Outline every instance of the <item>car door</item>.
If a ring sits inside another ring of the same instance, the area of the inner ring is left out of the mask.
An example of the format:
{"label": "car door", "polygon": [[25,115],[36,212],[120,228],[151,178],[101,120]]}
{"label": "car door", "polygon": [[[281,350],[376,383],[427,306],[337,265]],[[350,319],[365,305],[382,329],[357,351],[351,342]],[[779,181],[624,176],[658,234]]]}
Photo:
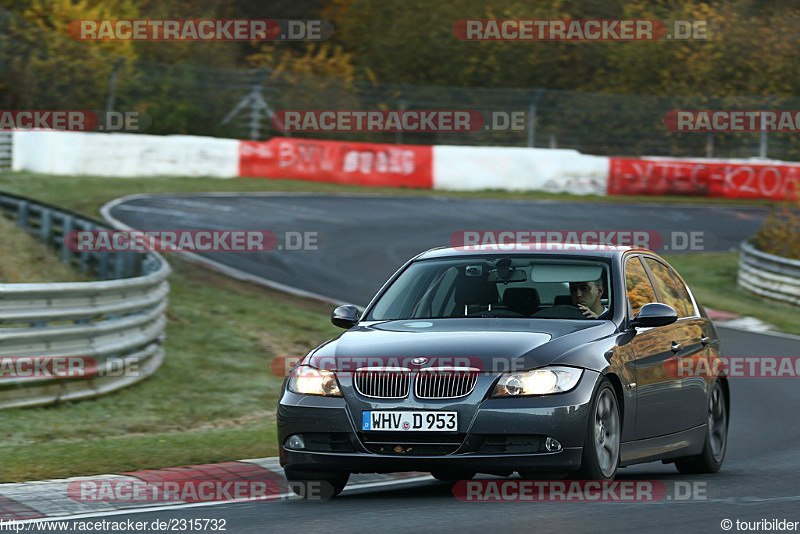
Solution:
{"label": "car door", "polygon": [[[705,371],[711,367],[699,365],[702,360],[708,361],[709,353],[708,343],[712,337],[716,337],[709,329],[708,321],[700,315],[685,285],[674,270],[658,258],[643,256],[644,262],[650,273],[659,301],[672,306],[678,313],[675,332],[675,341],[679,346],[667,368],[669,374],[676,375],[680,385],[676,391],[679,397],[677,408],[686,429],[707,423],[707,388],[710,376]],[[698,372],[681,372],[682,368]]]}
{"label": "car door", "polygon": [[[668,373],[669,362],[675,355],[675,347],[681,343],[680,325],[673,324],[660,327],[648,328],[639,328],[631,342],[634,355],[633,366],[635,367],[637,408],[634,435],[636,439],[644,439],[664,435],[683,430],[685,426],[680,405],[680,380],[672,373]],[[653,285],[650,274],[645,266],[641,254],[626,257],[625,274],[629,317],[634,318],[644,304],[658,302],[658,297]]]}

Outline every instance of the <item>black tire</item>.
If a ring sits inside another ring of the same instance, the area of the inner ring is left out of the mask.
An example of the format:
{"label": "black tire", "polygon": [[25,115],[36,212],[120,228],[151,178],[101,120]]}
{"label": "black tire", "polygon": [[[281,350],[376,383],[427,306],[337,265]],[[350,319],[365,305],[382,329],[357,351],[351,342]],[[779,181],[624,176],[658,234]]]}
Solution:
{"label": "black tire", "polygon": [[610,382],[603,376],[595,392],[587,421],[587,428],[586,437],[583,448],[581,468],[572,474],[571,478],[583,480],[613,480],[619,465],[619,456],[621,437],[621,420],[617,396]]}
{"label": "black tire", "polygon": [[432,471],[431,474],[437,480],[445,482],[453,482],[461,480],[471,480],[476,474],[476,472],[456,469],[439,469],[441,470]]}
{"label": "black tire", "polygon": [[345,487],[349,479],[350,473],[346,472],[313,472],[285,470],[285,474],[289,484],[289,488],[296,494],[306,500],[328,500],[340,494]]}
{"label": "black tire", "polygon": [[726,450],[729,418],[728,407],[722,385],[717,380],[712,387],[708,405],[708,429],[705,439],[703,451],[695,456],[684,457],[676,459],[675,464],[679,472],[683,474],[691,474],[714,473],[720,470],[723,463]]}

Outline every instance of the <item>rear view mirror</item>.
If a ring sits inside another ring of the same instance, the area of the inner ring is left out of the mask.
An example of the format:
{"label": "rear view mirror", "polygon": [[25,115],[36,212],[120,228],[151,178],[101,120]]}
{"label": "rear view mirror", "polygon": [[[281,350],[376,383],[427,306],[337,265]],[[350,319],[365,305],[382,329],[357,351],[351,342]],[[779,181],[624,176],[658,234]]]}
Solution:
{"label": "rear view mirror", "polygon": [[516,282],[524,282],[528,280],[525,272],[521,270],[509,270],[503,273],[498,270],[490,273],[487,278],[487,282],[503,283]]}
{"label": "rear view mirror", "polygon": [[656,327],[668,325],[677,321],[677,313],[672,307],[661,303],[650,303],[644,305],[636,317],[632,321],[631,325],[633,328],[644,327]]}
{"label": "rear view mirror", "polygon": [[352,305],[344,305],[336,308],[331,315],[331,323],[338,327],[348,329],[354,326],[359,321],[359,312],[356,306]]}

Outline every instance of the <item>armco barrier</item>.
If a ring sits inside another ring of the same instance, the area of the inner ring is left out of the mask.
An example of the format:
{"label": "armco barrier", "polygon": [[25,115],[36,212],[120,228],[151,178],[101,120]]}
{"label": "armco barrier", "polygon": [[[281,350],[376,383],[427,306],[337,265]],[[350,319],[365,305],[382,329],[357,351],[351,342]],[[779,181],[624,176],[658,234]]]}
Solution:
{"label": "armco barrier", "polygon": [[83,272],[90,272],[102,280],[90,282],[58,283],[0,283],[0,366],[21,357],[56,358],[90,358],[97,363],[97,372],[85,377],[19,376],[0,374],[0,408],[31,406],[96,396],[127,386],[151,375],[162,364],[170,267],[160,254],[152,253],[117,252],[113,253],[73,252],[64,246],[63,237],[70,230],[101,230],[109,227],[76,212],[10,194],[0,194],[0,212],[45,242],[58,248],[62,259]]}
{"label": "armco barrier", "polygon": [[738,281],[739,286],[751,292],[763,297],[793,304],[800,305],[800,261],[784,258],[756,250],[751,244],[744,242],[741,247]]}

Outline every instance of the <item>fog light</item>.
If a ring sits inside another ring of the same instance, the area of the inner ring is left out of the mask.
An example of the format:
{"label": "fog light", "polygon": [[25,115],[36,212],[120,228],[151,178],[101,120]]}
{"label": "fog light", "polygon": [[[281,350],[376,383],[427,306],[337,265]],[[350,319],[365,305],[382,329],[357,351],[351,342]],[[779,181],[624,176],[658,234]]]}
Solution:
{"label": "fog light", "polygon": [[291,436],[286,440],[285,444],[286,448],[291,449],[304,449],[305,447],[304,440],[301,434],[296,434]]}
{"label": "fog light", "polygon": [[551,437],[547,437],[545,442],[545,446],[548,452],[556,452],[561,450],[562,446],[559,441]]}

